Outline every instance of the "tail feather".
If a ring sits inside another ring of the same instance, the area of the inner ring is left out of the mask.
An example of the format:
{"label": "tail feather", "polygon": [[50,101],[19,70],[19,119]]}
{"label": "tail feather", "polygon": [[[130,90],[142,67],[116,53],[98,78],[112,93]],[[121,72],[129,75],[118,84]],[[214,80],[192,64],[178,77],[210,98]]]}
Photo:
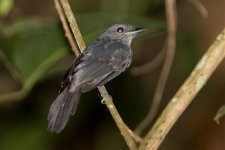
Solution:
{"label": "tail feather", "polygon": [[69,92],[68,88],[65,88],[56,99],[52,104],[49,111],[48,118],[48,130],[55,133],[58,133],[62,131],[66,125],[69,119],[70,115],[74,115],[76,111],[79,101],[81,93],[81,91],[80,90],[72,92],[73,93]]}

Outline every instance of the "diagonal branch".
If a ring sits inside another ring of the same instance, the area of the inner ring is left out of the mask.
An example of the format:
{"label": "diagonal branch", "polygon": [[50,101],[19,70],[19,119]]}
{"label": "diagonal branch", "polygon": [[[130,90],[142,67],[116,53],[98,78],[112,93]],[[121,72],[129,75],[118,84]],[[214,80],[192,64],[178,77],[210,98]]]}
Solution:
{"label": "diagonal branch", "polygon": [[178,91],[174,97],[173,97],[156,122],[153,127],[148,133],[141,144],[140,147],[141,150],[155,150],[157,149],[175,123],[184,111],[192,101],[197,94],[206,83],[209,78],[215,70],[218,65],[222,62],[225,57],[225,29],[224,29],[221,34],[217,37],[215,41],[209,48],[190,75],[185,82]]}
{"label": "diagonal branch", "polygon": [[[140,142],[141,140],[141,138],[134,134],[126,125],[123,121],[118,112],[115,106],[111,97],[108,93],[104,86],[100,86],[102,87],[98,87],[98,89],[100,93],[103,98],[103,101],[106,105],[110,112],[118,127],[128,146],[131,150],[136,150],[137,148],[136,144],[134,141]],[[60,0],[61,3],[68,21],[70,25],[72,31],[76,40],[78,46],[81,52],[86,48],[86,46],[84,42],[81,34],[77,24],[73,13],[67,0]],[[59,15],[64,17],[64,15],[61,15],[63,13],[58,9],[57,8]],[[55,0],[56,4],[57,6],[58,4],[57,0]],[[65,30],[65,32],[68,32],[68,30]],[[69,42],[73,42],[75,41],[70,41],[69,39]]]}

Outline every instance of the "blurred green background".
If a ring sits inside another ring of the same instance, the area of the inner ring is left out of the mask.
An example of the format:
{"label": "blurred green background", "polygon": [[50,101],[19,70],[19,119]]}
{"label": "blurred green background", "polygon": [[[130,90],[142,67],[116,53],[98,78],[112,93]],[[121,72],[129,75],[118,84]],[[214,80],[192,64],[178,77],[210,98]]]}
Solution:
{"label": "blurred green background", "polygon": [[[83,94],[76,115],[72,117],[63,132],[57,135],[47,132],[47,116],[50,105],[57,95],[61,79],[74,58],[64,34],[54,6],[54,1],[41,0],[37,1],[23,0],[0,0],[0,126],[0,150],[98,150],[120,150],[127,149],[126,145],[119,132],[106,107],[100,103],[100,100],[95,91]],[[132,44],[134,55],[131,68],[146,63],[155,57],[164,43],[166,36],[166,19],[164,5],[164,1],[160,0],[81,0],[70,1],[85,41],[87,44],[96,39],[102,31],[110,25],[116,23],[127,23],[150,29],[146,33],[139,36]],[[213,120],[217,110],[225,103],[225,87],[224,68],[225,62],[223,61],[205,86],[175,125],[159,149],[164,150],[225,150],[225,122],[223,117],[219,126]],[[175,58],[160,108],[161,112],[170,99],[182,84],[198,61],[212,42],[225,26],[225,0],[206,0],[202,1],[209,13],[208,18],[203,18],[195,7],[187,1],[177,1],[178,24],[177,45]],[[112,96],[115,104],[125,122],[134,129],[147,113],[150,106],[162,65],[142,76],[134,76],[128,71],[106,85],[109,92]]]}

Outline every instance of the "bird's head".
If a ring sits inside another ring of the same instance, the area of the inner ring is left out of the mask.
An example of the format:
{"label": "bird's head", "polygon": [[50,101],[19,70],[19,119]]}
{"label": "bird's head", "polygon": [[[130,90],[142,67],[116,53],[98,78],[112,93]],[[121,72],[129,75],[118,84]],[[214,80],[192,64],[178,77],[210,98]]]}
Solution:
{"label": "bird's head", "polygon": [[138,28],[128,24],[116,24],[111,26],[99,37],[102,38],[107,38],[117,40],[117,39],[120,40],[125,43],[130,45],[132,41],[132,40],[135,36],[138,33],[147,30],[143,28]]}

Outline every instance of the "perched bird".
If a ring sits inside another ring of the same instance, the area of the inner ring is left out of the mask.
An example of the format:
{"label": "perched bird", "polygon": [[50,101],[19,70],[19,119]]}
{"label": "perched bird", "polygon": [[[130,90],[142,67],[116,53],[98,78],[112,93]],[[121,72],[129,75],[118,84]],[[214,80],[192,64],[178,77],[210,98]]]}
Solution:
{"label": "perched bird", "polygon": [[137,28],[131,25],[125,24],[117,24],[110,27],[94,42],[87,47],[77,58],[66,73],[61,83],[61,87],[59,91],[59,94],[55,100],[52,104],[49,111],[48,118],[48,130],[52,132],[58,133],[62,131],[66,125],[69,119],[70,115],[74,115],[76,111],[79,101],[81,93],[85,93],[105,84],[126,70],[130,66],[132,59],[131,43],[136,34],[145,30],[146,29],[141,28]]}

